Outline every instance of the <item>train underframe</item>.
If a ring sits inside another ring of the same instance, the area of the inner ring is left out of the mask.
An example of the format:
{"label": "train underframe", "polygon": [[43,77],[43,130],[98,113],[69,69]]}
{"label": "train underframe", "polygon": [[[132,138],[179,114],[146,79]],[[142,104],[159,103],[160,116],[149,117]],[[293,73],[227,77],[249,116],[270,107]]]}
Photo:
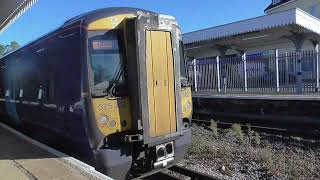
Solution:
{"label": "train underframe", "polygon": [[[96,161],[97,170],[101,171],[101,172],[117,179],[126,179],[139,176],[150,172],[159,170],[168,166],[174,165],[175,164],[182,160],[187,152],[188,147],[191,142],[191,128],[187,128],[183,130],[183,135],[170,139],[165,139],[163,144],[159,144],[155,146],[149,147],[148,145],[144,145],[142,142],[126,143],[128,144],[123,143],[118,146],[102,148],[98,150],[94,150],[94,154]],[[161,149],[162,146],[165,149]]]}

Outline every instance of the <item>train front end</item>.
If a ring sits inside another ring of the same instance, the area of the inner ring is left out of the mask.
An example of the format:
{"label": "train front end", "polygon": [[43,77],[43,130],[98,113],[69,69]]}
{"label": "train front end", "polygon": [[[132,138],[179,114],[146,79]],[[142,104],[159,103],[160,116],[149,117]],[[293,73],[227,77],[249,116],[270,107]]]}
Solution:
{"label": "train front end", "polygon": [[147,172],[163,168],[174,164],[183,158],[191,141],[191,133],[189,126],[192,112],[191,91],[185,77],[185,72],[181,33],[175,19],[171,17],[138,10],[133,13],[120,13],[110,16],[97,18],[87,25],[87,37],[85,42],[86,46],[87,67],[84,73],[88,80],[85,84],[83,92],[86,109],[86,129],[91,147],[93,149],[98,170],[116,179],[122,179],[140,175]]}

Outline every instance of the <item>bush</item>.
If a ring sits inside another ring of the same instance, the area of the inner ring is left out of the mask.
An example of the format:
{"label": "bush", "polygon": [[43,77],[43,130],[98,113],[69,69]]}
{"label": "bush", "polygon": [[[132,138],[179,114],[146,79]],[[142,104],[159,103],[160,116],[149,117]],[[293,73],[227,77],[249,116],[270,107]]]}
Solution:
{"label": "bush", "polygon": [[266,148],[265,148],[261,150],[258,155],[259,161],[264,168],[268,170],[271,170],[273,166],[273,155],[270,149]]}
{"label": "bush", "polygon": [[211,123],[209,128],[212,130],[212,135],[216,138],[218,138],[218,134],[219,136],[218,132],[217,123],[212,119],[211,118]]}
{"label": "bush", "polygon": [[241,126],[240,124],[233,124],[231,127],[231,131],[236,134],[239,139],[243,142],[244,140],[244,135],[242,131]]}
{"label": "bush", "polygon": [[254,138],[253,136],[254,142],[255,144],[259,146],[261,144],[261,140],[260,136],[258,132],[254,132]]}

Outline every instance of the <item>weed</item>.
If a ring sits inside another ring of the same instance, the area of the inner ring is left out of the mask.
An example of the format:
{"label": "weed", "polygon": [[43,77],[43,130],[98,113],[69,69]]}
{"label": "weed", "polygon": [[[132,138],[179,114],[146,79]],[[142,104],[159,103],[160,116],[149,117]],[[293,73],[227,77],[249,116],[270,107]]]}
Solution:
{"label": "weed", "polygon": [[261,138],[258,132],[254,132],[253,135],[254,133],[253,139],[255,144],[259,146],[261,143]]}
{"label": "weed", "polygon": [[295,141],[298,141],[299,142],[303,140],[301,137],[293,136],[290,137],[290,138]]}
{"label": "weed", "polygon": [[259,161],[264,168],[270,171],[272,169],[274,161],[273,160],[273,155],[270,149],[269,148],[265,148],[261,150],[258,155]]}
{"label": "weed", "polygon": [[212,118],[211,121],[210,128],[212,131],[212,135],[216,138],[218,138],[218,134],[219,136],[218,131],[217,124]]}
{"label": "weed", "polygon": [[232,132],[236,134],[237,136],[241,141],[242,143],[244,140],[244,135],[242,131],[241,126],[240,124],[233,124],[231,127]]}

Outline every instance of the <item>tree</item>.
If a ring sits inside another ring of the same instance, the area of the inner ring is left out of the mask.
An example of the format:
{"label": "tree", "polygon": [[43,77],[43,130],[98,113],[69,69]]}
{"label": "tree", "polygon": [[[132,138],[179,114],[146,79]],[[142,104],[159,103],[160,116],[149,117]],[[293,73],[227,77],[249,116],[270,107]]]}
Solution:
{"label": "tree", "polygon": [[0,45],[0,57],[4,55],[6,51],[6,46],[1,44]]}
{"label": "tree", "polygon": [[20,48],[20,44],[18,42],[14,41],[13,40],[10,44],[12,50],[15,50]]}
{"label": "tree", "polygon": [[9,44],[11,45],[6,45],[0,44],[0,57],[1,57],[19,48],[20,48],[20,44],[18,42],[14,41],[13,41]]}

